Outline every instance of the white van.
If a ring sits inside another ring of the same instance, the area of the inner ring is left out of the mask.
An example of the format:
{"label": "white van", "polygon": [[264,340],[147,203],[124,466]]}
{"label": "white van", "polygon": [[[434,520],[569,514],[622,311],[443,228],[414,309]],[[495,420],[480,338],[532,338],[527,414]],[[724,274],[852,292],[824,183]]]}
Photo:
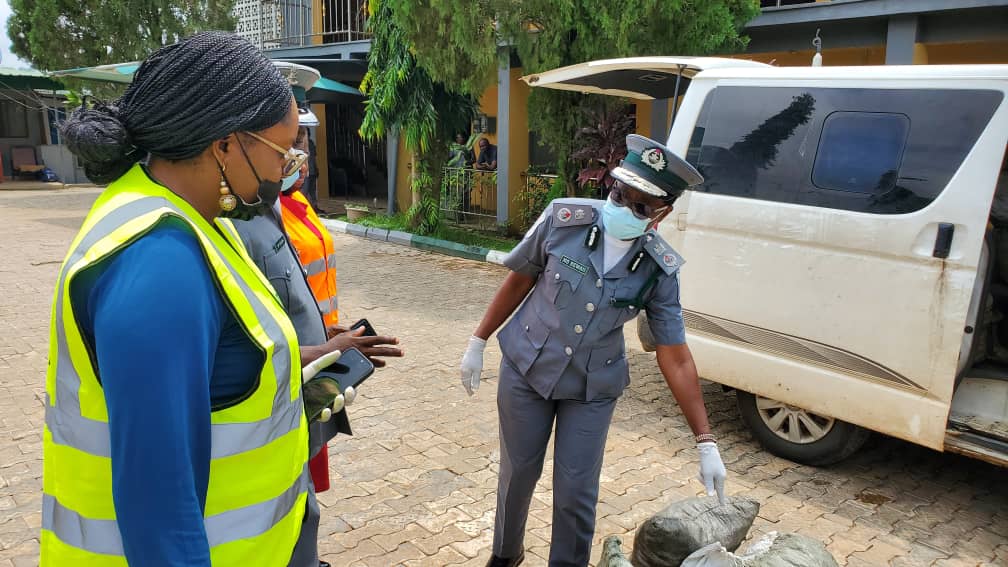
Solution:
{"label": "white van", "polygon": [[828,464],[853,454],[872,430],[930,447],[1008,465],[1008,237],[1008,216],[992,205],[996,187],[1008,195],[1005,154],[1008,132],[1008,65],[829,67],[775,67],[748,61],[716,58],[652,57],[592,62],[523,77],[529,85],[650,100],[682,97],[666,144],[700,169],[706,183],[681,197],[660,231],[685,258],[681,295],[689,341],[701,376],[736,390],[741,414],[759,441],[773,453],[807,464]]}

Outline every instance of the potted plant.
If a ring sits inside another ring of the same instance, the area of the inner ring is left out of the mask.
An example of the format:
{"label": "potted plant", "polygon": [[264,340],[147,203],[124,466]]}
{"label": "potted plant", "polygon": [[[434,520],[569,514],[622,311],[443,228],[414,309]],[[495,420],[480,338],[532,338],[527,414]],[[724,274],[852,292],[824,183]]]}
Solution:
{"label": "potted plant", "polygon": [[626,155],[626,136],[634,131],[635,118],[630,109],[622,101],[617,103],[607,103],[588,111],[586,115],[590,125],[579,130],[575,140],[576,148],[571,157],[584,162],[577,176],[577,183],[582,192],[591,191],[596,198],[605,198],[615,181],[610,173]]}
{"label": "potted plant", "polygon": [[345,208],[347,213],[347,217],[350,222],[354,222],[371,214],[371,211],[367,205],[362,203],[346,203]]}

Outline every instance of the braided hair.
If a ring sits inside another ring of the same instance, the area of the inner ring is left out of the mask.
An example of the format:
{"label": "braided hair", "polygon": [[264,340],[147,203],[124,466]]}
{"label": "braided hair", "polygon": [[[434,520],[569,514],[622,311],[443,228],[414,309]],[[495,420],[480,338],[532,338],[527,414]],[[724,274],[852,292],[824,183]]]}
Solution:
{"label": "braided hair", "polygon": [[281,122],[290,110],[292,92],[288,83],[270,61],[250,42],[234,34],[222,32],[203,32],[157,50],[142,63],[122,97],[110,103],[96,103],[90,108],[81,105],[61,126],[61,133],[68,147],[83,163],[87,177],[98,183],[108,183],[123,175],[135,164],[148,155],[171,160],[181,160],[196,157],[213,142],[237,131],[261,131]]}

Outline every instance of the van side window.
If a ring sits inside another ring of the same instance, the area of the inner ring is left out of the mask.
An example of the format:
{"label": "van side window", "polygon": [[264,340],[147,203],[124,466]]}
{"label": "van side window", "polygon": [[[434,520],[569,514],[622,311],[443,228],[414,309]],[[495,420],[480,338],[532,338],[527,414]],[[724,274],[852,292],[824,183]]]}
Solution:
{"label": "van side window", "polygon": [[924,208],[940,195],[992,117],[1003,96],[1000,91],[937,89],[888,89],[721,86],[710,92],[699,114],[686,157],[704,176],[706,181],[696,190],[733,196],[879,214],[903,214]]}
{"label": "van side window", "polygon": [[896,184],[896,175],[899,170],[910,124],[909,118],[902,114],[869,113],[861,112],[834,112],[825,119],[812,172],[812,182],[819,188],[870,194],[881,194],[892,190]]}

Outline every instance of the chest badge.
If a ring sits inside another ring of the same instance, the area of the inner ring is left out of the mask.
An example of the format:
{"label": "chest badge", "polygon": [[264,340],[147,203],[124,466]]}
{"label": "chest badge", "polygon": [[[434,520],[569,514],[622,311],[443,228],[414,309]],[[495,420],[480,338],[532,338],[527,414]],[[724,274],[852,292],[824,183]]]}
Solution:
{"label": "chest badge", "polygon": [[580,263],[564,255],[561,259],[561,264],[574,270],[578,272],[583,275],[587,273],[588,269],[586,265]]}
{"label": "chest badge", "polygon": [[563,207],[558,210],[556,215],[557,219],[561,222],[568,222],[573,216],[571,211],[568,207]]}
{"label": "chest badge", "polygon": [[663,262],[666,266],[673,267],[677,265],[677,260],[675,256],[671,254],[667,254],[663,256]]}

